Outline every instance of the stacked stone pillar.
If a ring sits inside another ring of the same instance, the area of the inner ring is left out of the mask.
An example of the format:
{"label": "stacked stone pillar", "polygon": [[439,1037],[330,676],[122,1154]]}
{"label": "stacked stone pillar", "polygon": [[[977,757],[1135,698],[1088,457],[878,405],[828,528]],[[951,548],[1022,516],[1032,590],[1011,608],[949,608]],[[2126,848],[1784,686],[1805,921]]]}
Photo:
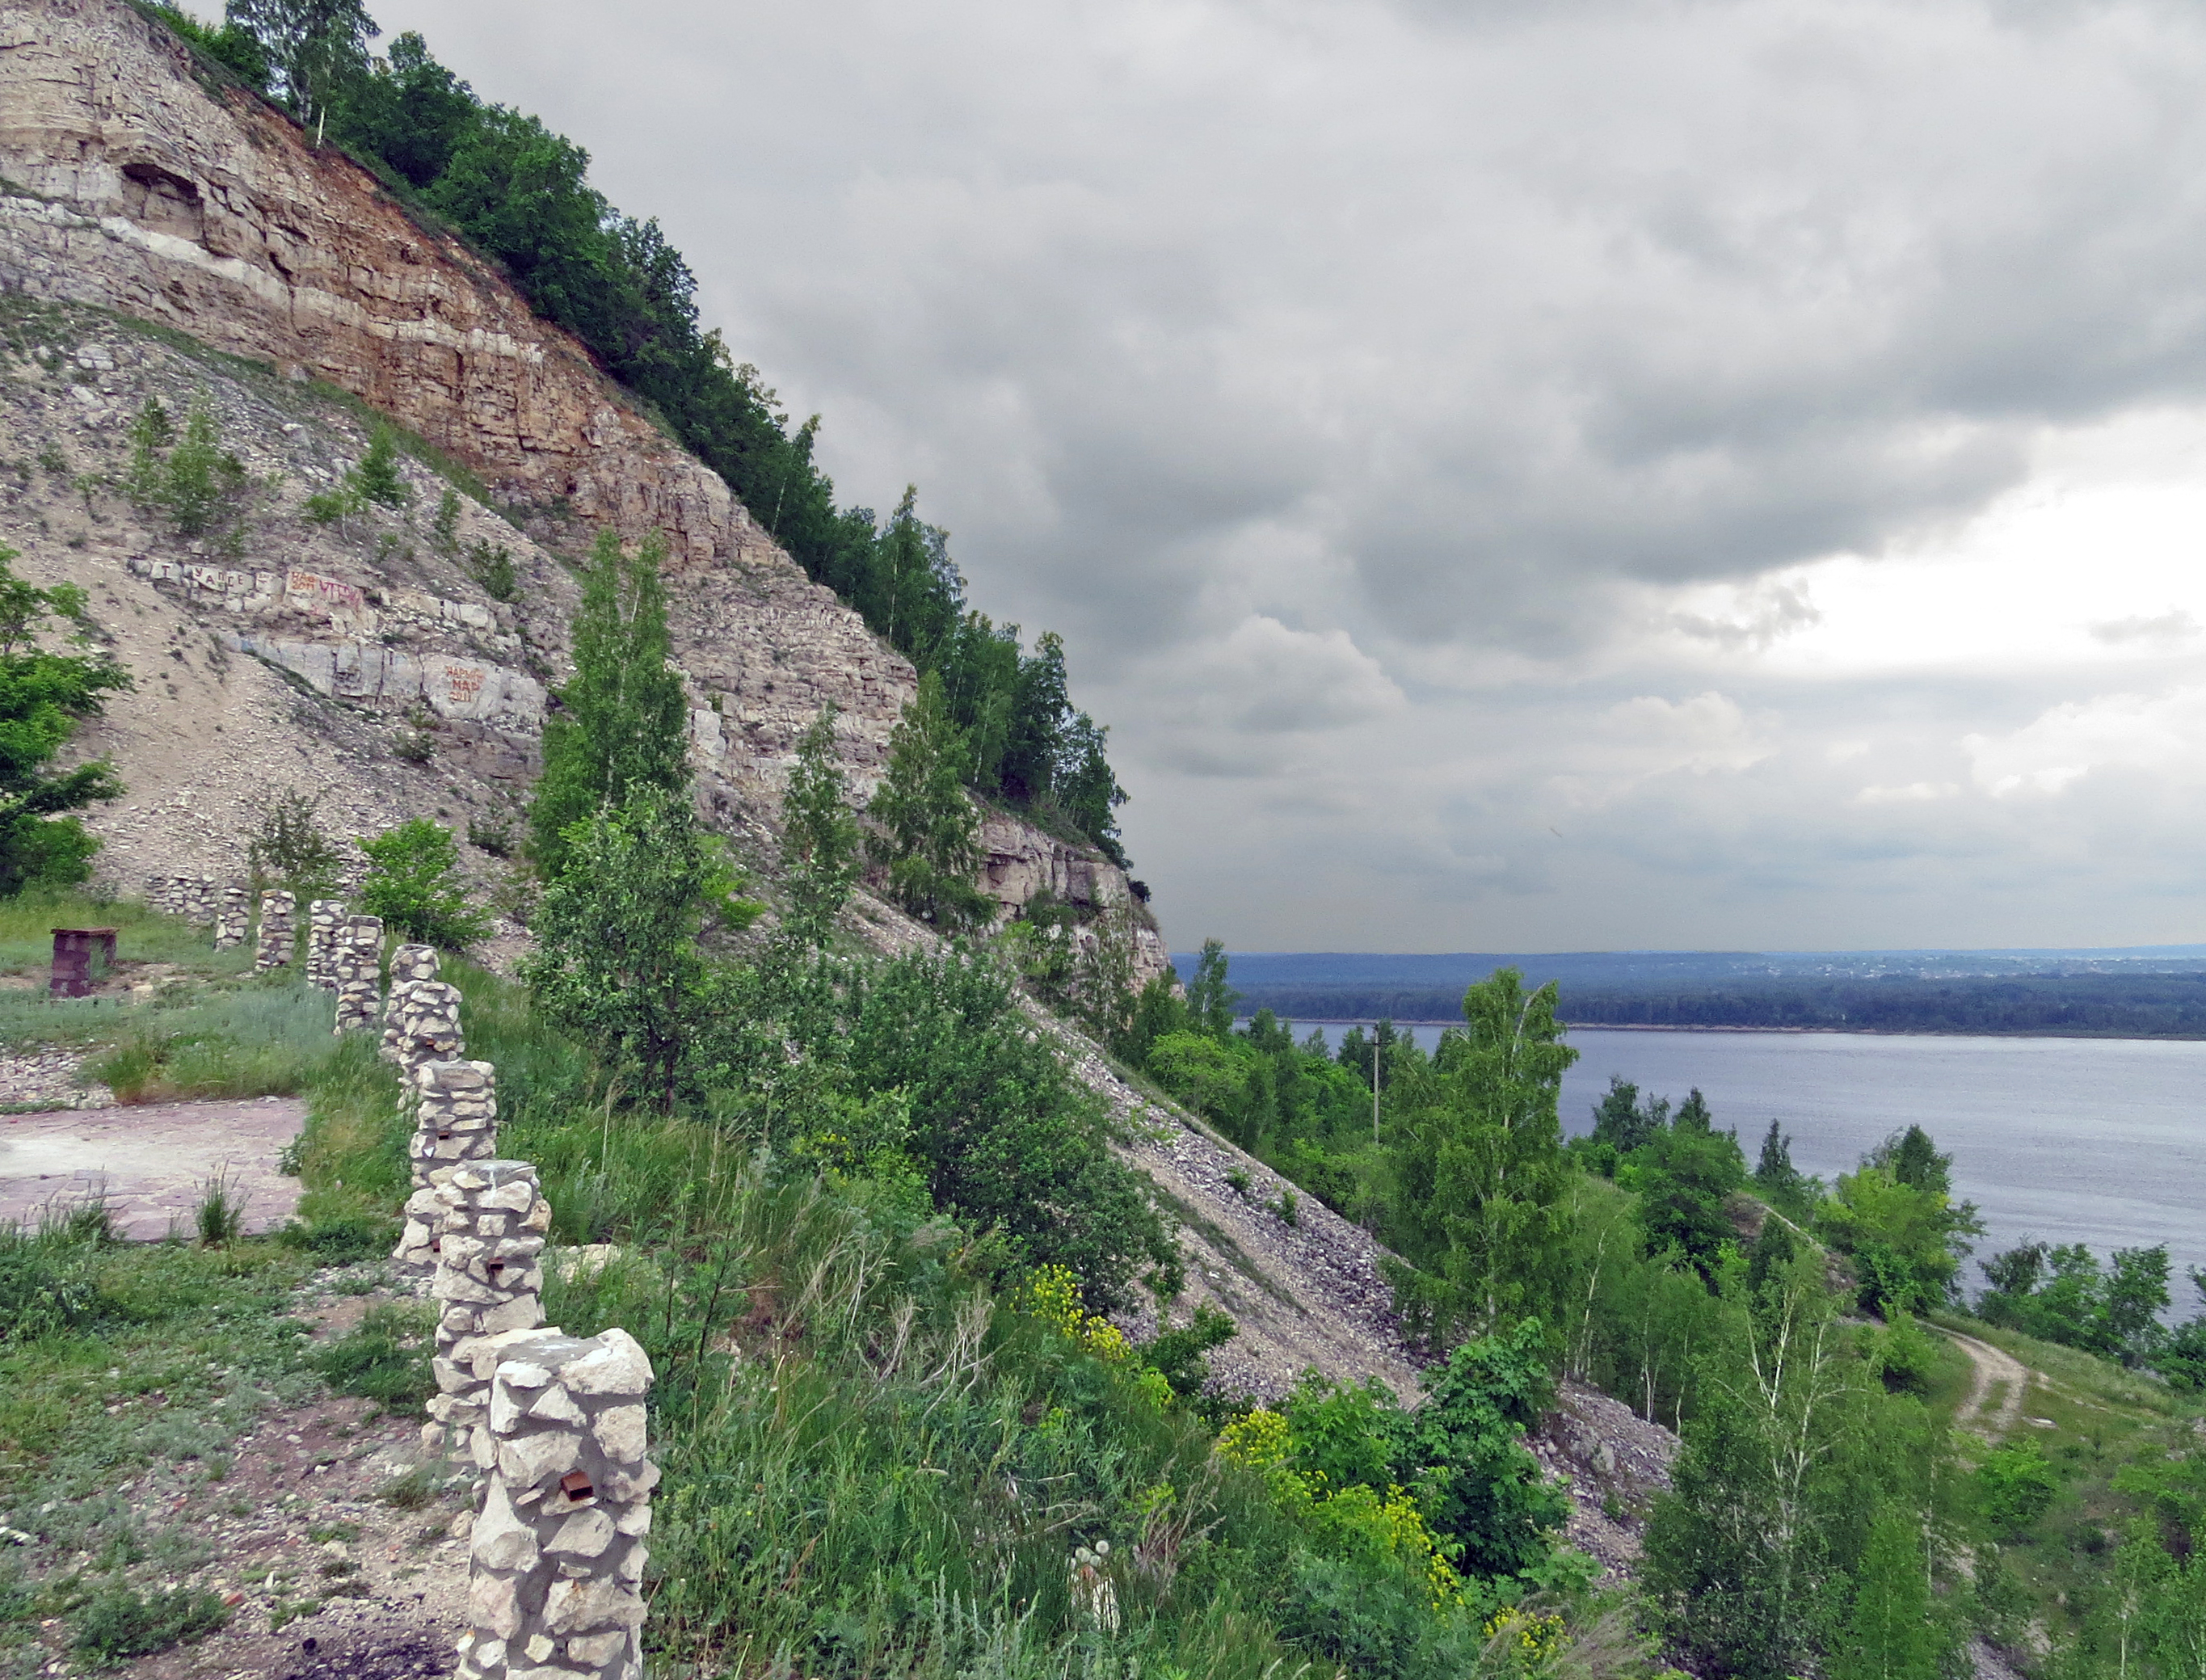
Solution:
{"label": "stacked stone pillar", "polygon": [[471,1454],[474,1429],[485,1420],[498,1349],[518,1334],[542,1327],[540,1255],[552,1213],[529,1163],[495,1159],[440,1168],[432,1174],[430,1185],[409,1198],[400,1254],[429,1253],[436,1265],[429,1296],[441,1304],[433,1370],[439,1392],[427,1405],[433,1422],[423,1430],[426,1450]]}
{"label": "stacked stone pillar", "polygon": [[496,1123],[495,1069],[492,1063],[480,1060],[426,1061],[414,1069],[412,1088],[416,1129],[409,1150],[415,1188],[426,1188],[435,1170],[461,1162],[488,1160],[495,1154]]}
{"label": "stacked stone pillar", "polygon": [[291,891],[277,890],[263,892],[254,966],[256,973],[288,965],[292,960],[295,926],[295,901]]}
{"label": "stacked stone pillar", "polygon": [[146,903],[150,909],[167,913],[171,908],[171,891],[173,878],[160,874],[152,874],[146,877]]}
{"label": "stacked stone pillar", "polygon": [[344,913],[343,900],[324,899],[310,901],[304,975],[307,986],[332,992],[337,990],[336,969],[337,944]]}
{"label": "stacked stone pillar", "polygon": [[334,1032],[337,1034],[374,1028],[381,1014],[380,975],[383,921],[379,916],[355,915],[348,917],[340,926],[332,972],[337,998]]}
{"label": "stacked stone pillar", "polygon": [[218,950],[232,948],[244,944],[249,934],[249,902],[247,890],[242,885],[233,883],[222,888],[221,905],[215,920],[214,947]]}
{"label": "stacked stone pillar", "polygon": [[210,925],[216,921],[218,885],[212,876],[199,875],[179,878],[179,914],[195,925]]}
{"label": "stacked stone pillar", "polygon": [[474,1433],[476,1461],[488,1476],[470,1536],[469,1631],[459,1641],[461,1680],[640,1680],[641,1630],[647,1614],[641,1588],[657,1470],[647,1458],[646,1400],[653,1376],[647,1356],[628,1333],[613,1328],[587,1340],[549,1331],[514,1339],[497,1350],[486,1426]]}
{"label": "stacked stone pillar", "polygon": [[[407,988],[414,984],[437,981],[439,971],[439,959],[433,946],[411,942],[400,944],[391,955],[389,970],[389,990],[385,1006],[383,1038],[379,1053],[383,1059],[403,1065],[402,1027],[406,1010]],[[447,1059],[458,1053],[456,1014],[453,1022],[456,1042],[440,1052],[440,1059]]]}

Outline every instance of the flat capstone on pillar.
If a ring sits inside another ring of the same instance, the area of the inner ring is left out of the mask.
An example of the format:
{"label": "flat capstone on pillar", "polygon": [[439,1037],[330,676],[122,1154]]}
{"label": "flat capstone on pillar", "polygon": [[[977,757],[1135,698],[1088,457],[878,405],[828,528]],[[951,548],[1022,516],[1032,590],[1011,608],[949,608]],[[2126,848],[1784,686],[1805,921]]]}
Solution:
{"label": "flat capstone on pillar", "polygon": [[469,1631],[459,1640],[459,1680],[640,1680],[642,1627],[647,1613],[641,1590],[657,1469],[647,1458],[647,1398],[653,1373],[643,1349],[625,1331],[615,1328],[585,1340],[548,1331],[515,1339],[498,1352],[486,1426],[474,1435],[477,1462],[488,1476],[470,1534]]}

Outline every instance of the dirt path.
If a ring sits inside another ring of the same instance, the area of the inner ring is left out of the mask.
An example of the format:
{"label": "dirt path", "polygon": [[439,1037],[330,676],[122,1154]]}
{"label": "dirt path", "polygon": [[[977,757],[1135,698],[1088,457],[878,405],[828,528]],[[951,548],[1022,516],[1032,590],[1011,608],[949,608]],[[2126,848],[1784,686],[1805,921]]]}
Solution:
{"label": "dirt path", "polygon": [[188,1232],[206,1187],[218,1176],[245,1203],[245,1229],[261,1232],[283,1224],[296,1208],[301,1183],[278,1171],[278,1157],[301,1127],[305,1105],[296,1098],[138,1105],[0,1117],[0,1223],[36,1222],[48,1206],[66,1207],[104,1197],[117,1232],[134,1240],[159,1240],[174,1225]]}
{"label": "dirt path", "polygon": [[[1969,1355],[1974,1367],[1971,1389],[1955,1416],[1955,1427],[1969,1429],[1990,1443],[1997,1443],[2012,1430],[2019,1416],[2030,1373],[2028,1368],[2003,1350],[1977,1339],[1940,1326],[1940,1331]],[[1994,1410],[1986,1416],[1986,1409],[1994,1385],[2004,1384],[2004,1391]]]}

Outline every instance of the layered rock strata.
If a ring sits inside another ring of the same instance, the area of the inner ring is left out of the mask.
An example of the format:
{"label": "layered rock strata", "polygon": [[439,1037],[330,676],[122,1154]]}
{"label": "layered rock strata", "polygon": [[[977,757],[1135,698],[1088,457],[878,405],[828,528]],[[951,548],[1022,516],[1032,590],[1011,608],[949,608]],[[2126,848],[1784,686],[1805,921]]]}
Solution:
{"label": "layered rock strata", "polygon": [[[0,26],[0,286],[39,299],[88,303],[180,330],[206,344],[338,386],[428,438],[480,477],[538,537],[572,557],[598,530],[668,533],[676,656],[691,687],[691,740],[704,802],[731,830],[772,824],[799,734],[833,700],[842,757],[862,796],[879,778],[889,732],[915,687],[912,667],[783,553],[716,474],[669,440],[581,349],[451,237],[418,223],[364,171],[242,92],[211,90],[179,41],[118,0],[14,0]],[[528,583],[510,606],[423,588],[393,557],[412,556],[414,534],[393,531],[371,563],[301,564],[293,542],[224,564],[206,552],[130,551],[136,579],[210,627],[221,653],[247,656],[348,706],[432,719],[444,733],[438,745],[504,795],[526,787],[563,634],[559,606],[572,582],[540,555],[522,557]],[[1124,896],[1123,876],[1092,854],[1008,819],[989,840],[991,892],[1014,908],[1034,881],[1065,877],[1060,896],[1078,905]],[[116,436],[129,412],[130,370],[104,347],[86,348],[56,399],[69,424]],[[1135,939],[1142,975],[1163,970],[1162,946],[1144,926]],[[329,467],[283,463],[294,486],[330,481]],[[497,522],[470,501],[469,529]]]}

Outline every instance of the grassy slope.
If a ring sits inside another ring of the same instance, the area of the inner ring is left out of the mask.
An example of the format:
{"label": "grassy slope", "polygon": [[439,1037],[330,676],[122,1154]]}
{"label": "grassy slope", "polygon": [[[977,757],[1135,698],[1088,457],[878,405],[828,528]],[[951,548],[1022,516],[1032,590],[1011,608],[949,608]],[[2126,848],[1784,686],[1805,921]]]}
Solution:
{"label": "grassy slope", "polygon": [[[1982,1619],[1987,1635],[2022,1653],[2041,1649],[2046,1635],[2059,1642],[2073,1636],[2096,1592],[2103,1587],[2108,1553],[2126,1524],[2144,1510],[2140,1501],[2114,1487],[2115,1476],[2127,1465],[2155,1463],[2195,1447],[2201,1398],[2178,1395],[2158,1379],[2086,1352],[2033,1338],[1957,1313],[1940,1313],[1931,1321],[1988,1343],[2017,1358],[2032,1373],[2012,1439],[2033,1440],[2054,1463],[2060,1489],[2046,1514],[1999,1546],[2003,1570],[1987,1572]],[[1941,1388],[1948,1416],[1959,1393],[1948,1398]]]}

